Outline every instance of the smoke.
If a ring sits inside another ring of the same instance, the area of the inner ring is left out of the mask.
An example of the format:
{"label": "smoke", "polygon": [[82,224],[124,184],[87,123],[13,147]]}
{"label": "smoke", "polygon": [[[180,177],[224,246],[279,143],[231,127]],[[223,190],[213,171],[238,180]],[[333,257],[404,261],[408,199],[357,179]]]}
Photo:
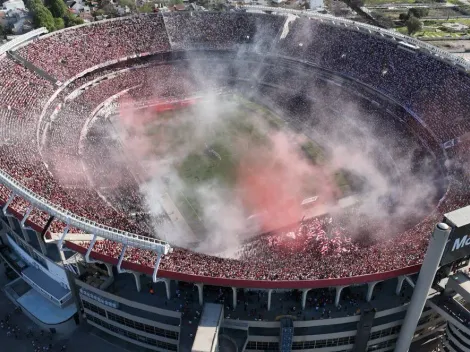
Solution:
{"label": "smoke", "polygon": [[[146,171],[139,189],[144,197],[146,209],[156,218],[168,214],[170,221],[153,222],[156,235],[175,245],[213,255],[234,257],[242,243],[258,233],[271,231],[297,223],[310,212],[327,213],[342,216],[338,200],[348,195],[339,189],[336,177],[341,171],[355,176],[361,186],[350,193],[357,199],[354,215],[362,217],[361,224],[357,224],[357,218],[347,220],[351,229],[360,230],[364,223],[380,222],[383,230],[397,224],[396,219],[420,216],[423,205],[435,196],[436,190],[428,176],[419,173],[415,175],[410,171],[414,163],[413,154],[418,146],[410,144],[405,155],[396,155],[398,147],[394,136],[376,135],[377,131],[359,118],[362,113],[359,108],[350,102],[344,106],[348,113],[348,121],[329,122],[328,130],[333,132],[319,141],[326,155],[322,163],[314,164],[303,154],[301,146],[310,139],[303,132],[287,129],[274,129],[253,110],[240,117],[240,103],[213,91],[206,91],[197,103],[168,117],[165,113],[152,112],[154,118],[147,116],[149,111],[121,110],[116,124],[123,133],[119,137],[127,149],[126,154],[131,155],[135,163]],[[208,149],[222,138],[231,155],[219,155],[221,164],[227,158],[234,157],[230,170],[233,174],[233,184],[224,178],[211,178],[194,182],[183,177],[181,170],[182,163],[194,154],[205,160],[217,157],[207,155]],[[246,135],[229,135],[232,125],[241,121],[245,123],[251,122],[254,131],[261,131],[261,142]],[[317,204],[308,212],[301,204],[303,199],[317,196]],[[157,134],[148,134],[148,128],[157,130]]]}
{"label": "smoke", "polygon": [[[188,66],[178,68],[181,74],[163,82],[172,93],[161,100],[192,98],[192,106],[183,109],[175,105],[173,112],[157,109],[124,109],[139,99],[138,90],[122,98],[120,111],[112,120],[113,129],[108,134],[121,145],[121,159],[114,162],[126,165],[136,182],[143,201],[143,212],[148,212],[155,235],[175,245],[211,255],[234,257],[242,244],[260,232],[271,231],[297,223],[303,218],[328,213],[340,219],[353,232],[360,232],[369,226],[384,235],[406,227],[409,219],[416,220],[434,204],[438,193],[434,168],[436,161],[418,144],[412,141],[410,132],[402,126],[394,126],[392,117],[364,107],[364,101],[330,83],[307,84],[308,74],[301,78],[288,69],[272,72],[260,65],[253,71],[253,62],[243,63],[243,52],[232,62],[212,61],[208,58],[195,57]],[[323,157],[313,162],[303,148],[311,139]],[[269,91],[254,79],[274,81],[275,74],[282,78],[278,92],[275,87]],[[141,89],[146,91],[159,84],[150,73]],[[316,197],[311,207],[302,206],[303,199]],[[233,75],[254,80],[236,84]],[[265,117],[270,114],[279,116],[282,120],[273,120]],[[292,89],[282,91],[284,83]],[[155,98],[164,90],[159,86]],[[292,79],[296,86],[284,81]],[[155,65],[155,71],[164,69]]]}

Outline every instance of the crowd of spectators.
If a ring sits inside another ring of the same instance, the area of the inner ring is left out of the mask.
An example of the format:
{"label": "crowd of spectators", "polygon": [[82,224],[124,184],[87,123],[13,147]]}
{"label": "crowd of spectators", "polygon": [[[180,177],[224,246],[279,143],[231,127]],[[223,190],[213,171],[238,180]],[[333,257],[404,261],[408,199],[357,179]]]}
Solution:
{"label": "crowd of spectators", "polygon": [[18,50],[18,54],[32,63],[61,81],[66,81],[81,72],[91,67],[110,61],[137,54],[168,51],[170,48],[162,17],[150,14],[132,17],[128,17],[114,21],[99,22],[89,25],[85,25],[62,31],[38,39],[34,42]]}
{"label": "crowd of spectators", "polygon": [[[470,128],[466,115],[470,102],[464,97],[469,88],[467,75],[455,66],[436,59],[428,53],[402,48],[394,41],[383,40],[380,36],[372,36],[367,32],[355,31],[343,26],[333,26],[328,23],[302,18],[289,22],[289,30],[278,42],[275,51],[283,56],[299,58],[341,74],[358,80],[399,101],[406,107],[415,112],[428,127],[434,131],[439,141],[444,142],[462,134]],[[340,38],[349,38],[346,40],[337,40]],[[308,36],[307,33],[316,33]]]}
{"label": "crowd of spectators", "polygon": [[40,112],[48,97],[52,95],[54,88],[52,84],[48,81],[39,76],[34,72],[15,62],[6,55],[0,61],[0,118],[2,122],[0,129],[0,146],[4,144],[13,144],[20,138],[24,138],[29,139],[31,131],[35,129],[35,118]]}
{"label": "crowd of spectators", "polygon": [[243,44],[252,44],[256,45],[256,49],[262,52],[270,49],[273,43],[273,39],[279,32],[285,21],[284,16],[269,16],[261,14],[255,15],[244,13],[206,13],[196,12],[192,13],[186,12],[177,15],[169,14],[164,15],[166,29],[173,49],[206,49],[233,50],[235,45],[243,50]]}
{"label": "crowd of spectators", "polygon": [[[177,247],[171,255],[165,256],[160,265],[160,270],[175,271],[193,275],[234,279],[261,280],[310,280],[349,277],[384,272],[418,264],[422,261],[426,248],[427,241],[434,221],[428,219],[400,236],[372,245],[364,246],[337,225],[332,225],[332,218],[314,219],[307,221],[294,230],[278,232],[262,236],[242,246],[238,251],[239,259],[228,259],[205,255]],[[153,253],[128,246],[124,257],[126,261],[153,268],[157,256]],[[112,257],[118,257],[122,249],[122,244],[105,240],[95,243],[94,251]],[[81,246],[88,247],[88,243],[82,242]]]}
{"label": "crowd of spectators", "polygon": [[[285,17],[249,14],[185,14],[145,15],[98,23],[58,32],[38,39],[18,50],[17,54],[63,82],[95,65],[140,53],[163,52],[173,49],[230,49],[239,44],[244,48],[251,46],[259,51],[268,50],[286,57],[298,58],[361,81],[390,96],[415,112],[441,142],[460,136],[470,129],[466,116],[470,108],[467,96],[470,79],[454,67],[422,53],[399,49],[396,44],[367,34],[313,20],[299,19],[284,27]],[[109,97],[131,88],[128,94],[135,101],[159,97],[183,96],[195,89],[185,75],[172,66],[145,66],[131,70],[119,66],[86,75],[65,87],[47,110],[47,115],[56,110],[55,120],[50,124],[44,150],[46,157],[37,152],[36,137],[37,119],[47,98],[52,95],[55,87],[49,82],[5,56],[0,58],[0,115],[1,125],[0,164],[3,169],[26,186],[56,204],[100,223],[149,236],[149,228],[114,206],[109,206],[94,189],[66,187],[57,174],[73,165],[74,174],[80,174],[78,183],[92,180],[105,181],[98,165],[104,162],[99,155],[84,148],[85,155],[80,155],[79,148],[84,123],[98,106]],[[329,218],[308,220],[295,229],[266,235],[244,245],[240,250],[238,259],[222,259],[178,248],[162,260],[161,269],[197,275],[260,280],[300,280],[344,277],[387,271],[421,263],[432,226],[441,219],[442,213],[468,204],[468,182],[461,180],[460,168],[451,178],[452,188],[437,210],[418,224],[397,235],[367,246],[343,229],[340,222]],[[125,260],[151,267],[155,260],[155,254],[128,247]],[[117,196],[139,202],[137,192],[128,190],[132,176],[124,166],[116,169],[125,181],[118,186],[122,189]],[[99,240],[95,247],[96,251],[115,257],[121,253],[122,244]],[[49,216],[35,208],[29,218],[39,226],[44,226]],[[16,196],[11,207],[22,215],[30,204]],[[272,71],[263,73],[273,82],[285,81],[285,73]],[[6,200],[12,192],[0,185],[0,198]],[[59,232],[65,225],[55,220],[49,231]],[[82,157],[88,160],[87,174],[78,165]],[[462,147],[453,160],[465,159],[466,148]],[[96,79],[107,75],[102,82]],[[272,41],[281,32],[280,38]]]}

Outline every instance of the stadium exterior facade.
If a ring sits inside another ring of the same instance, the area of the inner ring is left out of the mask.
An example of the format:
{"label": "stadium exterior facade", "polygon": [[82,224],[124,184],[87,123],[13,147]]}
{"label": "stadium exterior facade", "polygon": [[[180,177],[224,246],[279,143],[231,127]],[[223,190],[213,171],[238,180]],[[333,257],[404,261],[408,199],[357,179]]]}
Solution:
{"label": "stadium exterior facade", "polygon": [[[158,269],[160,255],[152,268],[124,260],[125,249],[117,259],[93,251],[93,244],[103,238],[129,246],[154,251],[162,255],[169,254],[170,248],[168,243],[101,225],[59,207],[28,189],[1,170],[0,183],[13,192],[10,197],[3,199],[0,234],[4,245],[0,255],[18,275],[46,299],[60,309],[74,301],[76,308],[63,322],[48,323],[31,316],[37,323],[47,328],[66,333],[77,322],[84,318],[87,323],[109,334],[139,346],[158,351],[185,351],[188,345],[183,339],[184,317],[182,313],[129,299],[111,293],[107,290],[119,274],[130,273],[134,275],[137,291],[142,291],[142,279],[148,276],[154,283],[161,282],[165,285],[165,295],[169,301],[175,296],[174,284],[180,282],[192,283],[197,287],[198,303],[204,305],[204,286],[229,287],[232,291],[232,309],[236,308],[240,291],[261,289],[266,295],[266,311],[272,310],[271,298],[275,291],[301,290],[301,309],[306,307],[309,291],[328,287],[335,292],[334,306],[339,306],[342,291],[347,287],[367,286],[363,301],[373,302],[375,286],[381,282],[393,283],[392,295],[401,295],[403,282],[413,283],[421,265],[398,268],[391,271],[352,277],[318,280],[286,281],[263,281],[206,277]],[[383,310],[365,309],[357,315],[313,320],[284,317],[267,321],[247,320],[220,318],[212,334],[243,351],[266,350],[280,350],[285,342],[291,340],[289,350],[320,351],[349,351],[353,350],[382,351],[393,350],[407,307],[406,302]],[[465,76],[469,68],[465,62],[429,45],[396,33],[357,23],[332,17],[285,10],[257,7],[255,10],[300,16],[307,21],[315,21],[339,28],[345,32],[352,31],[393,43],[397,50],[406,50],[414,55],[431,56],[448,66],[457,67]],[[451,351],[466,350],[470,345],[470,329],[430,301],[423,313],[415,333],[415,341],[430,335],[448,321],[446,346]],[[141,52],[134,55],[100,63],[72,77],[61,77],[56,80],[56,91],[43,108],[37,127],[38,144],[47,122],[52,103],[62,89],[83,75],[116,62],[130,60],[138,56],[149,56],[150,52]],[[29,219],[34,208],[67,224],[62,234],[52,234]],[[456,143],[461,131],[445,125],[446,133],[439,135],[433,129],[432,122],[428,122],[427,130],[439,145]],[[99,283],[83,280],[87,267],[101,262],[107,267],[107,273]],[[29,205],[22,214],[11,206],[17,198],[24,199]],[[9,55],[22,55],[14,49],[27,48],[30,43],[17,41],[17,48],[8,47]],[[41,281],[26,272],[30,267],[45,274]],[[78,245],[80,236],[89,240],[92,244],[88,249]],[[14,287],[16,280],[7,290],[14,301],[18,298]],[[68,230],[73,227],[89,235],[69,235]],[[208,351],[217,350],[217,338],[212,338]],[[172,49],[180,50],[184,47],[173,38]],[[67,29],[47,36],[71,33],[75,29]],[[209,43],[213,51],[218,43]],[[68,250],[78,254],[69,255]],[[307,60],[308,54],[300,59]],[[100,26],[106,22],[91,25]],[[31,39],[27,34],[25,40]]]}

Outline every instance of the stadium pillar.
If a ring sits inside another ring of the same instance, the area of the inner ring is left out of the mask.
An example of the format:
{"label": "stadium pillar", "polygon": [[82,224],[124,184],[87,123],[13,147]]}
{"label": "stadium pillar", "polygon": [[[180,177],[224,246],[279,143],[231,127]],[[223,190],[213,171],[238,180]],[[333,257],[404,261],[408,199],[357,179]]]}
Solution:
{"label": "stadium pillar", "polygon": [[396,288],[396,292],[395,292],[397,296],[399,296],[402,289],[402,286],[405,279],[405,276],[399,276],[398,279],[397,287]]}
{"label": "stadium pillar", "polygon": [[232,287],[233,295],[233,303],[232,305],[234,310],[236,309],[237,305],[237,289],[236,287]]}
{"label": "stadium pillar", "polygon": [[6,243],[5,236],[8,232],[7,228],[6,227],[6,226],[2,226],[2,225],[1,221],[0,224],[1,227],[0,228],[0,237],[4,243]]}
{"label": "stadium pillar", "polygon": [[307,295],[310,290],[311,289],[303,289],[302,292],[302,310],[304,310],[306,306],[306,303]]}
{"label": "stadium pillar", "polygon": [[409,304],[403,324],[396,344],[395,352],[404,352],[408,351],[424,306],[427,300],[428,295],[443,254],[451,229],[447,224],[439,223],[436,226],[432,234],[425,257],[420,270],[417,282],[414,289],[410,304]]}
{"label": "stadium pillar", "polygon": [[164,283],[165,283],[167,299],[170,300],[171,298],[171,280],[169,279],[164,279]]}
{"label": "stadium pillar", "polygon": [[83,314],[82,308],[80,302],[81,300],[79,296],[79,291],[76,284],[76,275],[71,271],[66,268],[64,271],[66,275],[67,280],[70,290],[72,297],[73,302],[75,305],[77,312],[78,324],[83,323],[83,317],[82,312]]}
{"label": "stadium pillar", "polygon": [[347,286],[338,286],[336,287],[335,302],[335,307],[338,307],[341,296],[342,290]]}
{"label": "stadium pillar", "polygon": [[14,227],[14,221],[12,217],[7,217],[7,220],[10,228],[12,232],[15,232],[19,237],[23,237],[24,240],[28,243],[30,243],[30,238],[28,233],[27,232],[21,225],[19,226],[21,230],[21,234],[16,231],[16,227]]}
{"label": "stadium pillar", "polygon": [[271,305],[271,301],[272,289],[269,289],[268,292],[268,297],[267,310],[270,311]]}
{"label": "stadium pillar", "polygon": [[27,230],[22,227],[21,226],[21,230],[24,238],[27,243],[30,243],[31,242],[29,234]]}
{"label": "stadium pillar", "polygon": [[140,273],[134,272],[131,273],[133,274],[135,278],[136,286],[138,292],[141,292],[141,280]]}
{"label": "stadium pillar", "polygon": [[57,249],[59,253],[61,259],[64,263],[66,260],[66,258],[63,250],[60,249],[60,246],[58,242],[55,244],[57,245]]}
{"label": "stadium pillar", "polygon": [[203,303],[203,284],[201,283],[197,283],[199,284],[194,284],[196,285],[198,289],[199,303],[202,307]]}
{"label": "stadium pillar", "polygon": [[7,221],[11,231],[16,233],[15,229],[16,229],[13,218],[11,216],[7,216]]}
{"label": "stadium pillar", "polygon": [[373,282],[369,282],[368,284],[368,288],[367,292],[366,301],[369,302],[371,301],[375,286],[377,286],[375,285],[381,281],[375,281]]}
{"label": "stadium pillar", "polygon": [[43,255],[47,256],[47,249],[44,242],[42,237],[40,233],[38,232],[36,232],[37,239],[42,253]]}
{"label": "stadium pillar", "polygon": [[108,276],[110,277],[114,277],[113,269],[113,265],[108,263],[104,263],[107,269]]}

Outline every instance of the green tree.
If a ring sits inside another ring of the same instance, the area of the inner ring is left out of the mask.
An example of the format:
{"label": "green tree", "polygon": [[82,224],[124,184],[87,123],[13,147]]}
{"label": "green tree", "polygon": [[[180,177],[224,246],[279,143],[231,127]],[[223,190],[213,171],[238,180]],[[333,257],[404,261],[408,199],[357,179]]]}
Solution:
{"label": "green tree", "polygon": [[136,8],[136,4],[134,0],[119,0],[118,2],[121,7],[123,7],[128,6],[133,12]]}
{"label": "green tree", "polygon": [[56,30],[59,30],[65,28],[65,24],[63,19],[61,18],[54,18],[54,25]]}
{"label": "green tree", "polygon": [[113,17],[117,16],[117,11],[113,4],[112,4],[108,2],[102,6],[102,10],[104,11],[104,14],[110,16],[108,17]]}
{"label": "green tree", "polygon": [[138,8],[138,11],[142,13],[150,13],[154,11],[154,3],[150,2],[147,2],[142,5],[142,6]]}
{"label": "green tree", "polygon": [[27,5],[32,13],[34,25],[37,27],[46,27],[50,31],[55,31],[55,26],[54,19],[51,13],[44,5],[40,0],[33,0]]}
{"label": "green tree", "polygon": [[350,0],[348,1],[351,7],[363,7],[364,5],[364,0]]}
{"label": "green tree", "polygon": [[82,24],[84,23],[83,19],[71,13],[67,13],[65,17],[64,18],[65,26],[68,27],[69,27]]}
{"label": "green tree", "polygon": [[407,21],[409,17],[408,13],[400,13],[399,16],[399,20],[402,21]]}
{"label": "green tree", "polygon": [[103,16],[105,14],[103,10],[101,9],[97,9],[99,10],[94,11],[93,16],[97,17],[98,16]]}
{"label": "green tree", "polygon": [[417,18],[413,16],[410,16],[406,22],[405,24],[407,28],[409,36],[421,30],[422,28],[422,22]]}
{"label": "green tree", "polygon": [[45,0],[44,4],[50,11],[55,18],[63,18],[67,15],[68,15],[69,11],[67,6],[63,0]]}
{"label": "green tree", "polygon": [[381,27],[388,28],[392,28],[394,27],[394,23],[392,19],[389,17],[379,12],[372,12],[371,14],[373,17]]}
{"label": "green tree", "polygon": [[171,0],[170,2],[170,6],[171,5],[183,4],[183,0]]}
{"label": "green tree", "polygon": [[408,17],[413,16],[417,18],[421,18],[426,17],[429,13],[429,9],[427,8],[410,8],[408,11]]}

